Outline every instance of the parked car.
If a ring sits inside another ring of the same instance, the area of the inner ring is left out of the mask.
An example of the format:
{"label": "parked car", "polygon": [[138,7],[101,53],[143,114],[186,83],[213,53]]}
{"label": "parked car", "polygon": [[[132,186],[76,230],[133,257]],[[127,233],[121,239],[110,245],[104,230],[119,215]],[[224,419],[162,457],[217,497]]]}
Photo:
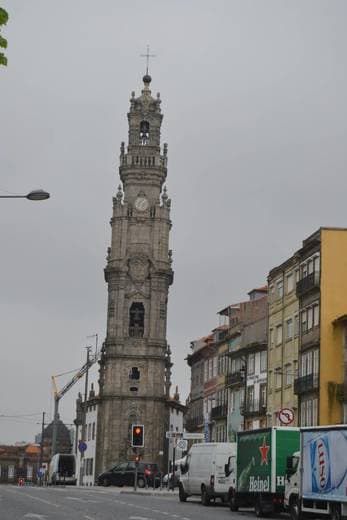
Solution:
{"label": "parked car", "polygon": [[[179,483],[180,479],[181,471],[181,465],[184,465],[186,462],[186,456],[184,457],[176,460],[175,463],[175,471],[174,486],[177,487]],[[170,473],[165,475],[162,480],[163,486],[167,486],[168,488],[172,487],[173,483],[173,482],[172,462],[170,465]]]}
{"label": "parked car", "polygon": [[[117,486],[133,486],[135,482],[135,462],[131,461],[127,462],[124,462],[117,465],[111,469],[104,472],[97,477],[97,485],[102,486],[108,486],[112,485]],[[154,485],[158,488],[160,484],[161,474],[158,464],[153,463],[141,462],[138,464],[137,475],[137,484],[139,488],[143,488],[147,485],[151,487]]]}

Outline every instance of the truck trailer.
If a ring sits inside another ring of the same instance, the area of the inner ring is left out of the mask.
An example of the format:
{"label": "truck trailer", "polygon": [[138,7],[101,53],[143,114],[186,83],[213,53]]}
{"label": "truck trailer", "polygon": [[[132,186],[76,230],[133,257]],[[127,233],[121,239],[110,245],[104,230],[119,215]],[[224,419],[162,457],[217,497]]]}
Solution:
{"label": "truck trailer", "polygon": [[299,520],[310,516],[325,518],[329,517],[335,520],[347,519],[347,425],[308,427],[300,429],[300,449],[287,458],[287,473],[285,489],[285,508],[290,514],[292,520]]}
{"label": "truck trailer", "polygon": [[[254,507],[257,517],[283,511],[284,507],[285,475],[286,475],[287,457],[299,449],[300,436],[299,428],[289,427],[273,427],[263,429],[239,432],[237,436],[237,452],[236,461],[237,471],[236,486],[229,489],[228,497],[231,511],[236,511],[241,507]],[[229,471],[226,466],[226,473]]]}

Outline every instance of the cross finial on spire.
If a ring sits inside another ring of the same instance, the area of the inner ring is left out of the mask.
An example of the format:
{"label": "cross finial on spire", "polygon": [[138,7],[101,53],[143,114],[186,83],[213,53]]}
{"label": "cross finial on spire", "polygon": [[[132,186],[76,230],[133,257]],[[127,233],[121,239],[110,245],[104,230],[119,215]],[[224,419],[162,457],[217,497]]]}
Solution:
{"label": "cross finial on spire", "polygon": [[146,54],[142,54],[139,56],[147,58],[146,59],[146,75],[148,75],[149,63],[149,58],[153,57],[157,57],[156,56],[155,54],[150,54],[149,51],[149,45],[147,45],[147,50]]}

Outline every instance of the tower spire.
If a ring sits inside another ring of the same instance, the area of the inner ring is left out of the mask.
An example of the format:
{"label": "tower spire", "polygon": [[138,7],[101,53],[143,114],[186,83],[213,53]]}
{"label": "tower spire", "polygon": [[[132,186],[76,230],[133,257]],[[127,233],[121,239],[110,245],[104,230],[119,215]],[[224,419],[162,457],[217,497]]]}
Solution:
{"label": "tower spire", "polygon": [[139,56],[147,58],[146,59],[146,76],[150,75],[149,74],[149,58],[153,57],[157,57],[156,56],[155,54],[150,54],[149,49],[149,45],[147,45],[147,49],[146,54],[142,54]]}

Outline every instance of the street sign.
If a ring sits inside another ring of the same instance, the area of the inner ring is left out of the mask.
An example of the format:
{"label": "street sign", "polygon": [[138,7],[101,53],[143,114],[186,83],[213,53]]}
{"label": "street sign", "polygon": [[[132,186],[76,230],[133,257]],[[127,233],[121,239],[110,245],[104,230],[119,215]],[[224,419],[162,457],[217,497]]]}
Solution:
{"label": "street sign", "polygon": [[166,433],[166,437],[167,439],[180,438],[182,437],[183,433],[181,432],[167,431]]}
{"label": "street sign", "polygon": [[188,446],[188,441],[183,439],[178,439],[176,444],[176,448],[182,450],[182,451],[186,451]]}
{"label": "street sign", "polygon": [[78,448],[80,452],[80,453],[84,453],[85,452],[87,448],[87,444],[85,442],[81,441],[80,440],[78,444]]}
{"label": "street sign", "polygon": [[192,439],[196,440],[200,440],[205,438],[205,434],[203,433],[196,433],[184,432],[183,435],[183,439],[191,440]]}
{"label": "street sign", "polygon": [[292,409],[288,408],[282,408],[278,413],[278,417],[282,425],[287,425],[291,424],[294,420],[294,412]]}

